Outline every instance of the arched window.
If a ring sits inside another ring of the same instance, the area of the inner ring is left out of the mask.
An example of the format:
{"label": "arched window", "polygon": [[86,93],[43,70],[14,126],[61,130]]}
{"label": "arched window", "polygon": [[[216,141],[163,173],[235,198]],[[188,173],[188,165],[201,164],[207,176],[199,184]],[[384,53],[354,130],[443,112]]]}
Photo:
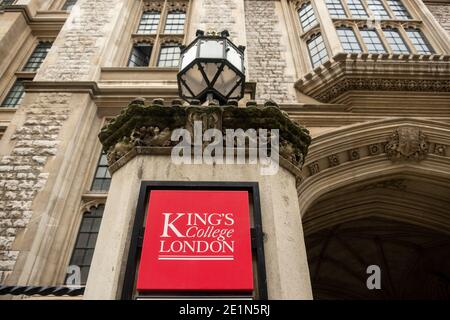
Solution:
{"label": "arched window", "polygon": [[164,32],[166,34],[183,34],[186,16],[185,12],[177,10],[176,11],[172,11],[168,13],[166,20],[166,22]]}
{"label": "arched window", "polygon": [[99,205],[95,208],[93,208],[89,211],[84,213],[80,226],[70,262],[69,266],[79,266],[81,273],[81,281],[80,285],[85,285],[87,280],[97,239],[104,210],[104,205]]}
{"label": "arched window", "polygon": [[305,32],[309,30],[317,24],[317,20],[315,16],[314,10],[311,3],[307,2],[302,5],[298,11],[299,18],[300,22],[303,32]]}
{"label": "arched window", "polygon": [[158,28],[161,14],[159,13],[161,12],[153,11],[144,11],[141,17],[137,32],[139,34],[153,34],[157,33]]}
{"label": "arched window", "polygon": [[316,33],[318,34],[314,34],[307,42],[307,45],[312,65],[314,68],[328,60],[329,60],[327,50],[322,36],[321,33]]}

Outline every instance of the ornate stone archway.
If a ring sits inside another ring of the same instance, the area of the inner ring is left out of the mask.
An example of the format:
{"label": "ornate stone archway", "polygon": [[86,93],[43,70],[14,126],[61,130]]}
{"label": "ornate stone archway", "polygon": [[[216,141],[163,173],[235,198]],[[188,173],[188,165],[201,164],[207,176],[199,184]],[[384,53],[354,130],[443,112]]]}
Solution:
{"label": "ornate stone archway", "polygon": [[[389,119],[389,120],[347,127],[314,139],[303,177],[298,189],[313,292],[315,299],[391,299],[422,298],[437,299],[448,298],[450,292],[450,153],[444,141],[450,141],[450,131],[441,123],[408,119]],[[369,290],[365,283],[369,276],[365,271],[370,264],[381,267],[381,290]]]}

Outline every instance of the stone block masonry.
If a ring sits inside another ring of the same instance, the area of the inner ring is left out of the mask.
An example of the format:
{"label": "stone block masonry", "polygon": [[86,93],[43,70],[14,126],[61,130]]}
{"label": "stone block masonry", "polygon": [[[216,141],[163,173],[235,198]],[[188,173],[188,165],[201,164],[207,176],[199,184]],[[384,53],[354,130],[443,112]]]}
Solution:
{"label": "stone block masonry", "polygon": [[201,18],[200,23],[205,26],[205,31],[212,30],[219,32],[223,30],[228,30],[230,33],[230,38],[235,39],[237,35],[234,26],[236,22],[236,18],[233,12],[237,7],[234,0],[203,0],[202,7],[205,11],[204,15]]}
{"label": "stone block masonry", "polygon": [[286,75],[287,65],[282,50],[282,45],[280,39],[282,35],[279,26],[279,19],[276,13],[275,6],[275,1],[245,1],[246,30],[247,36],[247,52],[250,81],[257,81],[256,99],[271,99],[278,102],[285,102],[294,101],[295,97],[289,93],[289,87],[293,87],[294,83],[293,77]]}
{"label": "stone block masonry", "polygon": [[58,136],[63,124],[68,117],[70,112],[68,107],[71,94],[65,93],[40,93],[37,99],[33,104],[26,106],[24,124],[16,130],[11,139],[15,144],[11,154],[0,158],[0,284],[5,283],[6,279],[13,269],[19,253],[13,249],[13,244],[17,234],[27,226],[32,216],[32,203],[37,194],[46,184],[49,174],[43,171],[44,166],[49,158],[57,153],[58,142]]}
{"label": "stone block masonry", "polygon": [[450,3],[438,3],[432,4],[427,3],[427,6],[436,19],[449,34],[450,34]]}
{"label": "stone block masonry", "polygon": [[49,54],[49,60],[50,64],[47,68],[44,64],[37,76],[35,80],[52,81],[88,81],[92,66],[98,67],[98,57],[106,43],[106,39],[111,33],[112,28],[110,24],[114,23],[114,15],[117,14],[117,8],[123,0],[79,0],[77,4],[72,10],[69,18],[60,36],[53,46]]}

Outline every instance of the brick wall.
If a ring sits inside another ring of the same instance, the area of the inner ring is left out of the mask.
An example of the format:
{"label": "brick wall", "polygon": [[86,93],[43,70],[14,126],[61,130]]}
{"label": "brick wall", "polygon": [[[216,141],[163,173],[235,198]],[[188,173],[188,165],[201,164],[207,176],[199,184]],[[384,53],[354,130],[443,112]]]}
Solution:
{"label": "brick wall", "polygon": [[47,159],[57,153],[58,142],[58,135],[62,126],[69,114],[69,100],[72,94],[64,93],[41,93],[33,104],[26,106],[26,116],[24,124],[16,130],[11,139],[15,144],[11,154],[0,158],[0,284],[4,282],[13,269],[19,252],[13,250],[13,243],[18,233],[27,226],[32,216],[32,203],[36,195],[44,186],[49,174],[43,171]]}

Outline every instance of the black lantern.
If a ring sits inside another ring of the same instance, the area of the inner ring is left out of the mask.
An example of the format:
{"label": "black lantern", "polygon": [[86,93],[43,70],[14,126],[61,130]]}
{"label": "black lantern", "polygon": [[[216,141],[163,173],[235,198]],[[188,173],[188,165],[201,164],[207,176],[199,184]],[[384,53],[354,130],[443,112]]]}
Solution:
{"label": "black lantern", "polygon": [[195,99],[202,101],[217,99],[221,105],[232,99],[240,100],[243,97],[245,81],[244,53],[245,47],[241,46],[237,47],[228,39],[229,34],[226,30],[220,33],[210,32],[206,35],[203,31],[197,30],[196,39],[188,46],[181,51],[180,66],[180,70],[177,77],[180,97],[188,101]]}

